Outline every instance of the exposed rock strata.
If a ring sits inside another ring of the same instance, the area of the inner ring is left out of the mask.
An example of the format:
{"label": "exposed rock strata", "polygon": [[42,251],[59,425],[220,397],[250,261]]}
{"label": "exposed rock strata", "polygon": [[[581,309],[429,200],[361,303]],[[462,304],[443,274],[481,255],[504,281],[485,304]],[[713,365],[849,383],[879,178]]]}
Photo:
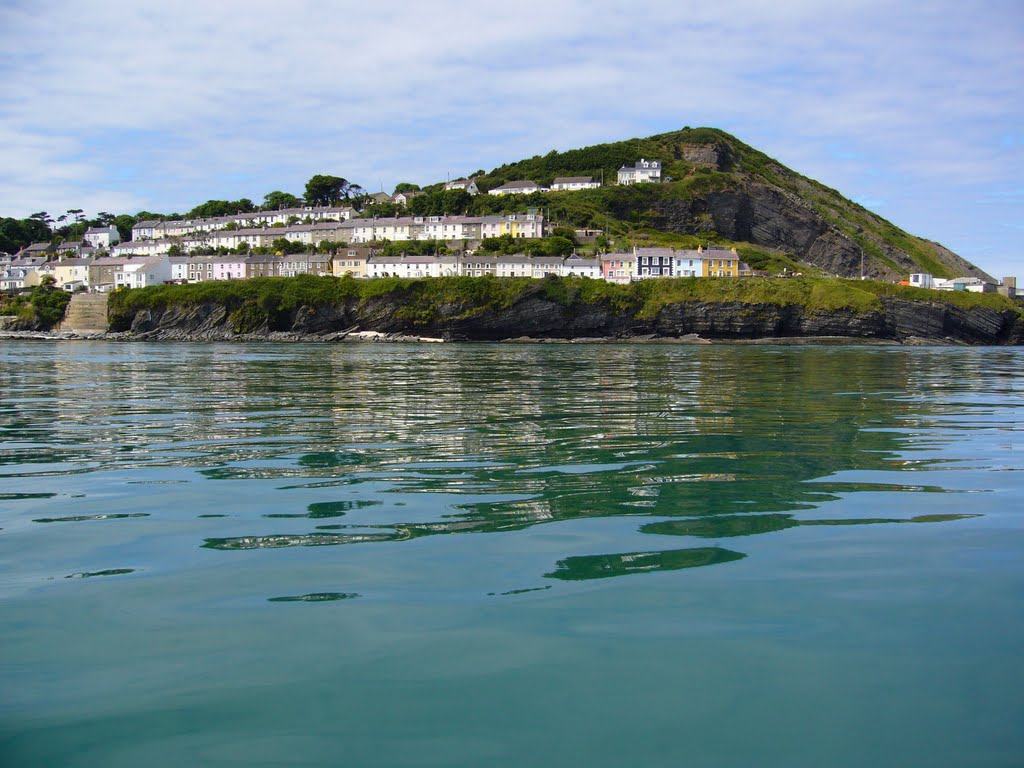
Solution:
{"label": "exposed rock strata", "polygon": [[[712,231],[732,241],[745,242],[786,252],[831,274],[857,278],[861,273],[861,247],[854,239],[823,216],[804,199],[779,187],[757,182],[748,182],[720,192],[711,192],[694,199],[668,199],[657,202],[652,209],[657,216],[658,228],[674,233],[698,235]],[[905,279],[907,274],[923,270],[909,254],[882,241],[870,238],[894,267],[866,255],[863,272],[869,277],[888,280]],[[955,274],[982,277],[989,276],[956,254],[935,243],[925,243],[935,261],[944,265]],[[625,209],[614,211],[619,217],[628,217],[632,211]]]}
{"label": "exposed rock strata", "polygon": [[356,332],[370,332],[403,337],[433,337],[454,340],[504,340],[525,337],[551,339],[609,338],[673,338],[697,336],[703,339],[733,340],[775,338],[832,337],[910,343],[925,341],[961,344],[1024,344],[1024,322],[1018,313],[978,308],[968,310],[944,303],[882,298],[882,309],[860,313],[849,310],[812,311],[798,305],[688,302],[666,305],[654,317],[640,317],[633,313],[618,313],[601,304],[575,304],[567,307],[544,298],[543,294],[531,294],[508,309],[475,311],[465,306],[441,306],[432,321],[417,325],[401,318],[402,303],[383,296],[367,303],[312,307],[305,306],[270,327],[266,324],[239,335],[227,307],[211,304],[148,309],[116,320],[112,331],[130,331],[129,337],[149,339],[216,340],[267,338],[341,339]]}

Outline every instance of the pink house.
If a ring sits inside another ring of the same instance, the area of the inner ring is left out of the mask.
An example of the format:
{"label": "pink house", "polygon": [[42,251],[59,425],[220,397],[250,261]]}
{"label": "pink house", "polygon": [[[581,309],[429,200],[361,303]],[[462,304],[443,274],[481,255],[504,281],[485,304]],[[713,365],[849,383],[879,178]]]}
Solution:
{"label": "pink house", "polygon": [[617,283],[627,283],[631,282],[636,272],[636,256],[631,253],[609,253],[601,256],[601,276],[607,281]]}
{"label": "pink house", "polygon": [[240,279],[246,277],[246,265],[247,255],[238,255],[234,256],[228,256],[218,257],[213,260],[213,280],[221,280]]}

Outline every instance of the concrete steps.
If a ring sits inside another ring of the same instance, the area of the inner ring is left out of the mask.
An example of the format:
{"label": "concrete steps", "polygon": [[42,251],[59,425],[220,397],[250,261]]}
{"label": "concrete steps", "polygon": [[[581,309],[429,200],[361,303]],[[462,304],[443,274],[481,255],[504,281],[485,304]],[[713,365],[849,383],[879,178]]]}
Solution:
{"label": "concrete steps", "polygon": [[84,334],[106,332],[108,328],[107,301],[109,297],[105,294],[78,293],[73,295],[66,311],[64,319],[56,330]]}

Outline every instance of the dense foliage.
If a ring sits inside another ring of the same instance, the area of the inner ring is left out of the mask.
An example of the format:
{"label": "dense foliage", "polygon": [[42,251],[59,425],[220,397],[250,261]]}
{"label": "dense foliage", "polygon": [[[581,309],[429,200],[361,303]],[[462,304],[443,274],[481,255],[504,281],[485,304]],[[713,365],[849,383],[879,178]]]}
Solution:
{"label": "dense foliage", "polygon": [[55,288],[52,277],[44,280],[29,293],[13,295],[0,294],[0,315],[10,315],[17,316],[23,325],[41,330],[49,330],[63,319],[71,294]]}

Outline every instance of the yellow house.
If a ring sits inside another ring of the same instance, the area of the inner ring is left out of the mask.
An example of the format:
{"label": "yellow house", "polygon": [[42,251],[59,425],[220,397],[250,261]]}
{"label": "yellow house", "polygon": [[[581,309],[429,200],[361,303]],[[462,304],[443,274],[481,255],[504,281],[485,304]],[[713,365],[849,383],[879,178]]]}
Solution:
{"label": "yellow house", "polygon": [[348,275],[357,278],[365,278],[367,274],[367,259],[371,252],[369,248],[361,247],[354,247],[345,249],[339,249],[335,255],[332,264],[332,272],[334,276],[341,277]]}
{"label": "yellow house", "polygon": [[69,285],[79,284],[87,287],[89,280],[89,265],[92,260],[79,258],[77,259],[67,259],[53,264],[53,275],[56,282],[56,286],[62,288]]}
{"label": "yellow house", "polygon": [[702,246],[698,246],[698,251],[701,255],[702,261],[702,277],[738,277],[740,260],[735,247],[728,250],[721,248],[712,248],[705,250]]}

